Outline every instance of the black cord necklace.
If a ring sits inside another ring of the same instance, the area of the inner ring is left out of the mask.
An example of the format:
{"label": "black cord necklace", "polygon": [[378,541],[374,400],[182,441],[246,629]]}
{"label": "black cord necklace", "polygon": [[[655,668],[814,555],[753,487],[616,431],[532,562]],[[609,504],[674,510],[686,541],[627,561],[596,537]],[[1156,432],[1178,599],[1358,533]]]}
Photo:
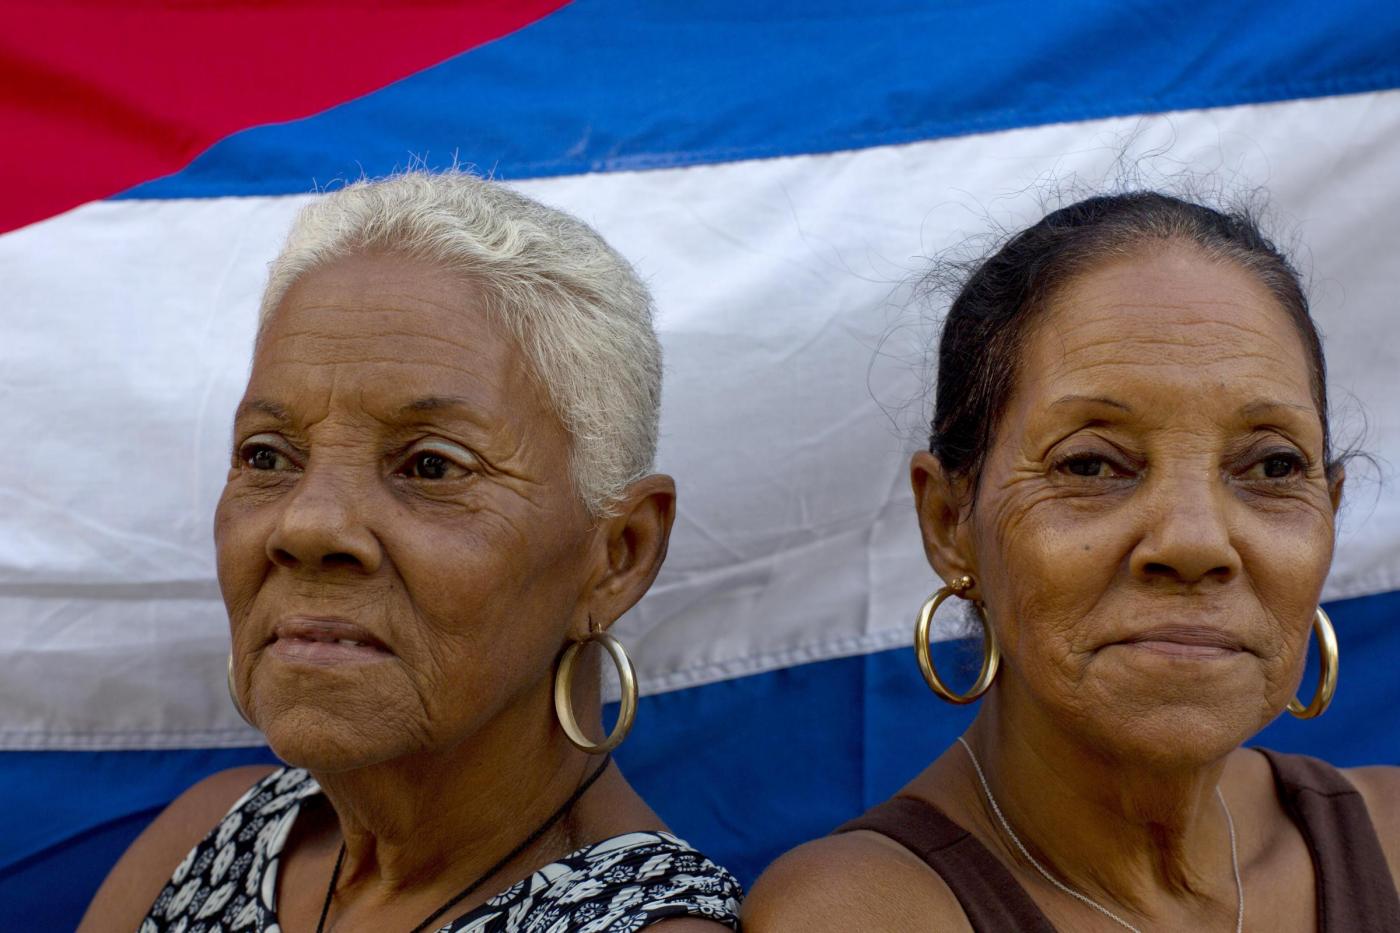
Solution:
{"label": "black cord necklace", "polygon": [[[416,926],[409,933],[423,933],[434,921],[471,894],[540,838],[570,810],[606,770],[611,761],[611,755],[607,755],[597,768],[579,786],[568,799],[520,843],[468,886],[454,896]],[[338,879],[346,852],[346,845],[342,842],[334,867],[319,920],[316,929],[316,933],[323,933]]]}

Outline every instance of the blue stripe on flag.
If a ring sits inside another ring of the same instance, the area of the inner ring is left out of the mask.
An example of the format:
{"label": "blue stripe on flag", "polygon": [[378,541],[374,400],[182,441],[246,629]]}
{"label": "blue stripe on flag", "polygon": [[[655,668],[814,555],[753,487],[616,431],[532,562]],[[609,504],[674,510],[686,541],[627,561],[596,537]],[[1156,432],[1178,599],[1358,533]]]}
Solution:
{"label": "blue stripe on flag", "polygon": [[120,197],[158,198],[301,193],[342,179],[386,174],[420,156],[436,167],[458,159],[507,179],[650,168],[851,149],[1074,120],[1353,93],[1400,86],[1400,4],[1383,0],[1205,0],[1194,5],[1031,0],[928,4],[896,0],[786,0],[756,5],[748,0],[711,0],[703,5],[580,0],[528,28],[312,118],[243,131],[215,145],[183,172],[133,188]]}
{"label": "blue stripe on flag", "polygon": [[[951,743],[970,721],[976,708],[956,709],[937,701],[923,684],[910,650],[894,650],[796,667],[643,699],[635,730],[617,754],[630,781],[680,834],[734,870],[747,885],[776,854],[828,830],[894,792]],[[164,803],[209,772],[271,758],[266,749],[97,753],[6,753],[0,756],[0,818],[12,823],[0,833],[0,900],[10,917],[26,917],[27,929],[71,929],[111,864]],[[1252,743],[1321,757],[1339,766],[1400,762],[1400,720],[1389,713],[1400,706],[1400,679],[1394,678],[1393,660],[1400,655],[1400,591],[1329,604],[1341,644],[1343,662],[1336,701],[1323,720],[1303,722],[1284,715]],[[975,664],[976,645],[944,644],[937,651],[940,665]],[[1316,682],[1315,657],[1305,677],[1305,691]],[[684,760],[674,758],[675,749],[689,750]]]}

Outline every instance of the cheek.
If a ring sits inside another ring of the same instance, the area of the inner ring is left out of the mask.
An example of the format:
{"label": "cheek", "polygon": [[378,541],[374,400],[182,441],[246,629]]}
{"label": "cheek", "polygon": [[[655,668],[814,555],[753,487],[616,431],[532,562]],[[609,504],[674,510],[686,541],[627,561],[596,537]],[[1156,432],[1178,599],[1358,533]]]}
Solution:
{"label": "cheek", "polygon": [[214,518],[214,539],[216,550],[216,568],[220,589],[233,627],[247,615],[265,573],[267,561],[266,546],[268,531],[266,518],[246,497],[226,488],[217,506]]}
{"label": "cheek", "polygon": [[979,528],[977,550],[984,600],[989,606],[1001,646],[1011,657],[1025,656],[1027,668],[1042,669],[1047,662],[1055,667],[1072,665],[1093,639],[1085,621],[1114,579],[1123,557],[1112,543],[1122,535],[1111,520],[1078,514],[1073,506],[1051,500],[1027,501],[1011,495],[998,503],[986,525]]}
{"label": "cheek", "polygon": [[573,609],[569,583],[577,577],[568,553],[557,553],[550,536],[541,537],[492,515],[478,514],[463,522],[397,524],[394,536],[384,542],[400,578],[409,605],[395,627],[403,626],[403,637],[418,648],[437,676],[513,679],[521,674],[537,673],[552,663]]}
{"label": "cheek", "polygon": [[1284,604],[1315,603],[1320,594],[1332,561],[1334,533],[1334,524],[1330,516],[1314,508],[1293,507],[1274,510],[1251,510],[1244,512],[1234,538],[1246,573],[1261,594],[1275,594]]}
{"label": "cheek", "polygon": [[520,536],[489,516],[478,514],[441,521],[402,516],[383,524],[382,544],[415,609],[414,614],[431,626],[446,633],[464,632],[489,626],[502,619],[513,602],[531,595],[526,583],[530,576],[528,545]]}
{"label": "cheek", "polygon": [[1310,509],[1291,509],[1249,514],[1242,524],[1237,546],[1251,587],[1262,609],[1272,642],[1273,660],[1281,672],[1281,679],[1290,683],[1304,665],[1314,615],[1332,559],[1334,526],[1330,516]]}

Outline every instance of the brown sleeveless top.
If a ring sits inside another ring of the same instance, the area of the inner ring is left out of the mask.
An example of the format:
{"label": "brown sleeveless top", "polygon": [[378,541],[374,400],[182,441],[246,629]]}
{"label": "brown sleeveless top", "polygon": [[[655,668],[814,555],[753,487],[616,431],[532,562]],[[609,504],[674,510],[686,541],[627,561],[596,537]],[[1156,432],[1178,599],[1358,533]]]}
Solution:
{"label": "brown sleeveless top", "polygon": [[[1259,749],[1270,763],[1280,802],[1302,833],[1315,868],[1318,931],[1329,933],[1400,933],[1400,898],[1361,794],[1336,768],[1316,759]],[[1003,864],[968,832],[930,804],[910,797],[893,797],[837,829],[836,833],[867,829],[891,838],[925,861],[949,885],[976,933],[1057,933],[1052,925]]]}

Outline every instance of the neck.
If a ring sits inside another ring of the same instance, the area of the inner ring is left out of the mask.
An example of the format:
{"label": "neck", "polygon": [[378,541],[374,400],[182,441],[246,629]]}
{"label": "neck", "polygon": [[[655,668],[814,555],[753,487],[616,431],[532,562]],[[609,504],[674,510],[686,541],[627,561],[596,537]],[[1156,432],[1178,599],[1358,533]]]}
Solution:
{"label": "neck", "polygon": [[[374,886],[388,896],[433,885],[432,879],[459,888],[481,876],[551,816],[601,762],[572,748],[554,723],[552,709],[536,699],[507,710],[474,735],[451,748],[407,756],[345,772],[314,775],[334,808],[346,851],[339,885],[349,887]],[[546,851],[554,858],[578,846],[574,824],[567,814],[521,856],[522,860]]]}
{"label": "neck", "polygon": [[[1109,908],[1116,905],[1145,918],[1166,915],[1191,903],[1234,908],[1236,895],[1230,858],[1229,833],[1216,790],[1224,771],[1224,759],[1177,765],[1115,758],[1090,745],[1041,713],[1033,701],[1001,688],[989,695],[967,735],[1003,816],[1036,861],[1061,882]],[[1013,863],[1029,869],[986,802],[984,792],[969,759],[965,769],[981,803],[979,811]]]}

